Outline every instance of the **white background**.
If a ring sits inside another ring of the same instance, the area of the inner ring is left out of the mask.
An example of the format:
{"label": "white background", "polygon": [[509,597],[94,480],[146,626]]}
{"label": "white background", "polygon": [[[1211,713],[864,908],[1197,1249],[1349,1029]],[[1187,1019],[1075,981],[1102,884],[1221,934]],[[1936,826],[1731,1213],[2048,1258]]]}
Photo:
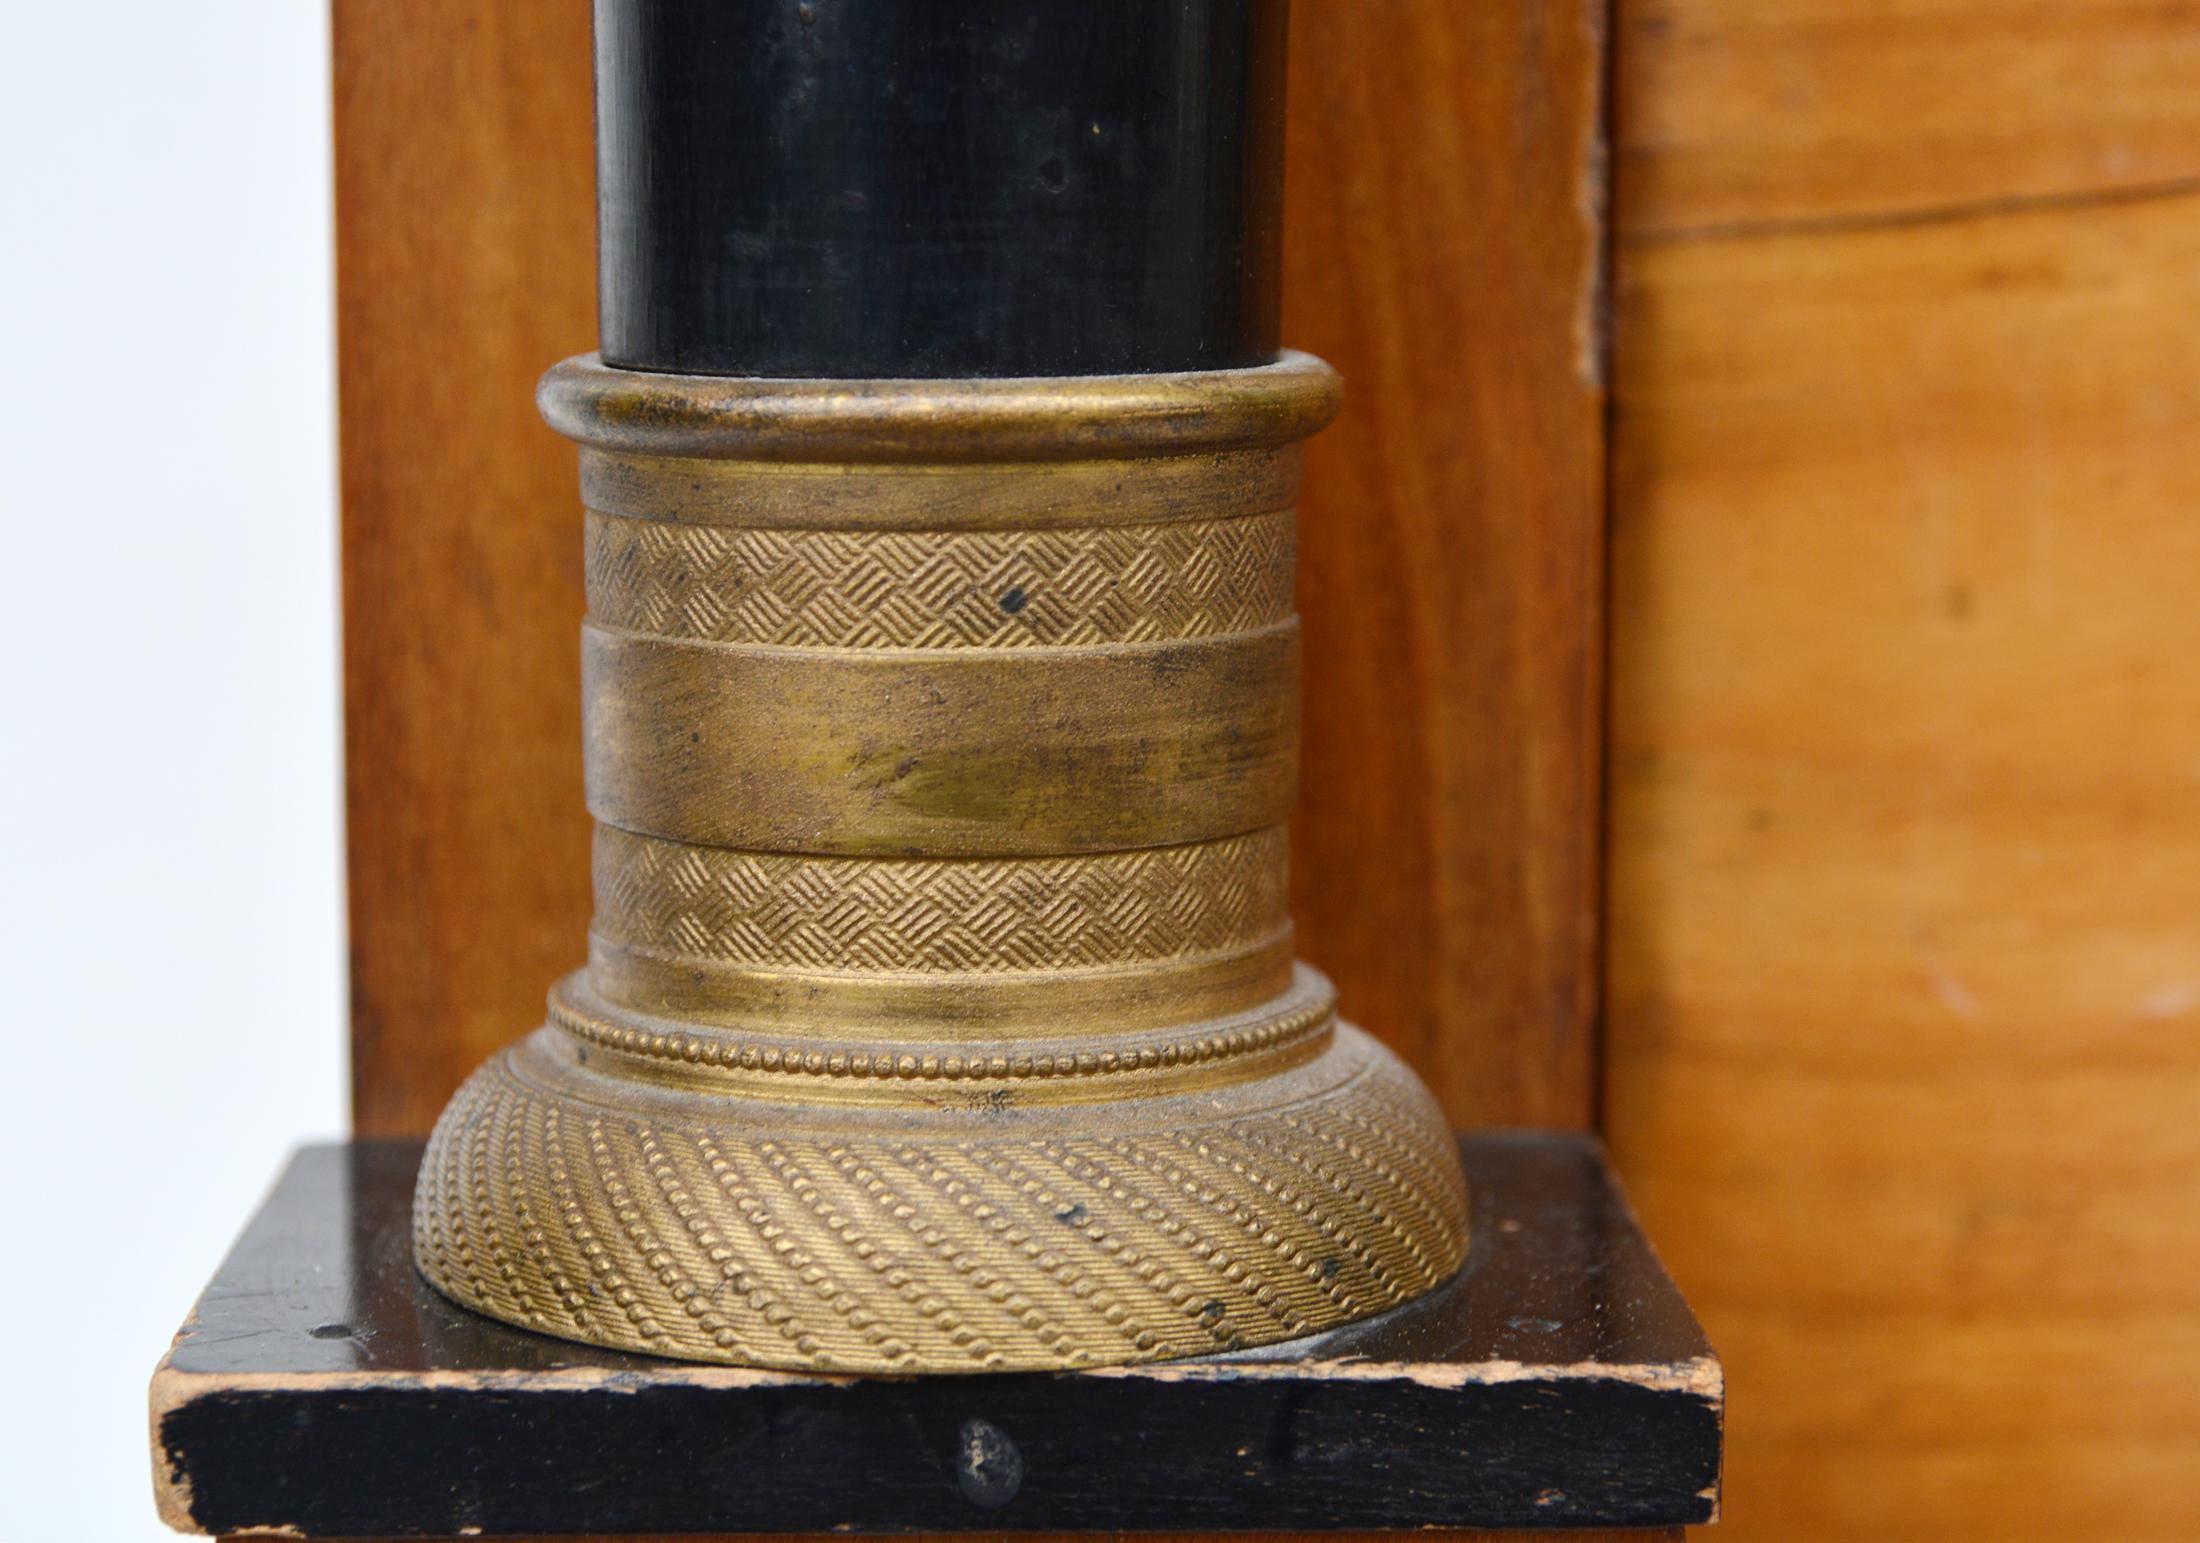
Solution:
{"label": "white background", "polygon": [[7,147],[0,253],[0,530],[0,816],[7,830],[0,914],[0,1267],[0,1543],[168,1538],[152,1514],[145,1383],[183,1314],[293,1142],[342,1130],[344,1101],[327,36],[320,0],[103,0],[101,4],[11,7],[0,59],[0,139]]}

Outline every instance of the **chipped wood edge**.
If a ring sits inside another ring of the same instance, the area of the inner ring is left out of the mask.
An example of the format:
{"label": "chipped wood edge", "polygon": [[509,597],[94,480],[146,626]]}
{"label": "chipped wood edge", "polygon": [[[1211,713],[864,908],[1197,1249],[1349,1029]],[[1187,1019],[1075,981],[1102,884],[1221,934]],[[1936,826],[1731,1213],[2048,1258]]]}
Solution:
{"label": "chipped wood edge", "polygon": [[[528,1393],[598,1392],[635,1396],[659,1387],[735,1390],[857,1386],[866,1382],[914,1380],[845,1374],[804,1373],[668,1361],[639,1369],[574,1366],[536,1370],[195,1372],[175,1366],[173,1358],[199,1335],[203,1298],[194,1304],[150,1382],[149,1426],[156,1506],[163,1524],[182,1534],[211,1535],[195,1518],[191,1479],[163,1438],[168,1417],[201,1399],[235,1393],[471,1390]],[[1437,1392],[1532,1381],[1609,1381],[1700,1399],[1724,1425],[1724,1372],[1715,1350],[1672,1362],[1536,1362],[1491,1358],[1474,1361],[1383,1361],[1351,1356],[1274,1357],[1280,1346],[1257,1352],[1259,1359],[1217,1359],[1159,1362],[1038,1375],[1177,1383],[1247,1381],[1409,1382]],[[1705,1525],[1721,1519],[1723,1479],[1723,1471],[1696,1494],[1711,1506]],[[1607,1165],[1607,1182],[1626,1217],[1640,1229],[1627,1195],[1612,1177],[1601,1141],[1587,1143]],[[274,1537],[304,1535],[291,1523],[262,1523],[249,1534]]]}
{"label": "chipped wood edge", "polygon": [[[186,1371],[164,1361],[152,1381],[155,1425],[170,1412],[199,1398],[231,1392],[422,1391],[479,1391],[553,1393],[597,1391],[632,1396],[662,1387],[724,1390],[854,1387],[871,1382],[910,1381],[914,1378],[794,1373],[742,1367],[673,1363],[644,1370],[579,1366],[532,1370],[288,1371],[211,1373]],[[1531,1381],[1617,1381],[1655,1392],[1683,1393],[1723,1407],[1723,1369],[1716,1357],[1707,1355],[1670,1363],[1543,1363],[1502,1360],[1396,1363],[1347,1358],[1302,1361],[1179,1361],[1028,1375],[1086,1379],[1143,1380],[1162,1384],[1261,1381],[1409,1382],[1437,1392]]]}
{"label": "chipped wood edge", "polygon": [[[164,1425],[169,1414],[192,1396],[176,1387],[177,1380],[189,1376],[172,1367],[172,1356],[197,1333],[203,1298],[195,1302],[155,1370],[149,1387],[149,1445],[156,1512],[162,1524],[179,1533],[206,1535],[194,1519],[191,1481],[164,1439]],[[285,1167],[296,1158],[294,1151]]]}
{"label": "chipped wood edge", "polygon": [[1619,1381],[1651,1391],[1684,1393],[1723,1409],[1723,1366],[1715,1355],[1706,1354],[1675,1362],[1622,1363],[1586,1361],[1545,1363],[1498,1359],[1465,1362],[1382,1362],[1350,1357],[1296,1361],[1187,1361],[1090,1370],[1077,1375],[1116,1378],[1137,1377],[1159,1382],[1214,1382],[1244,1380],[1323,1379],[1344,1382],[1407,1381],[1438,1392],[1527,1381]]}
{"label": "chipped wood edge", "polygon": [[[195,1517],[190,1475],[163,1437],[168,1417],[202,1398],[238,1393],[366,1390],[409,1392],[456,1390],[550,1394],[588,1391],[633,1397],[663,1386],[730,1390],[806,1386],[851,1388],[865,1381],[904,1380],[790,1373],[738,1367],[670,1364],[645,1371],[583,1367],[527,1371],[299,1372],[203,1373],[180,1370],[165,1358],[152,1379],[150,1415],[156,1502],[162,1523],[181,1534],[212,1535]],[[1394,1363],[1342,1358],[1296,1362],[1164,1363],[1042,1375],[1178,1383],[1325,1379],[1338,1382],[1410,1382],[1429,1390],[1450,1391],[1534,1381],[1617,1381],[1655,1392],[1686,1395],[1703,1401],[1724,1426],[1724,1369],[1715,1355],[1703,1355],[1672,1363],[1542,1363],[1502,1360],[1456,1363]],[[1697,1494],[1711,1506],[1705,1525],[1720,1520],[1723,1473]],[[291,1523],[261,1522],[244,1531],[256,1536],[299,1537],[306,1535]]]}

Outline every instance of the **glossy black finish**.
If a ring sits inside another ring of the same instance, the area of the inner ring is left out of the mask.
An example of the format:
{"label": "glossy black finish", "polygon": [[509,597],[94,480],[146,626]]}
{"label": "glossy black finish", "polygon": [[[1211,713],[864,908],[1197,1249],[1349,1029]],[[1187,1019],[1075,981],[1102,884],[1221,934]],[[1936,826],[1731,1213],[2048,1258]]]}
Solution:
{"label": "glossy black finish", "polygon": [[1082,374],[1232,367],[1268,361],[1277,351],[1285,0],[595,0],[602,356],[613,365],[680,372],[788,376],[938,376]]}
{"label": "glossy black finish", "polygon": [[1447,1288],[1386,1318],[1310,1340],[1230,1357],[1095,1375],[838,1379],[705,1368],[596,1351],[511,1329],[453,1307],[418,1280],[406,1241],[417,1143],[308,1148],[298,1155],[215,1279],[156,1382],[158,1452],[207,1531],[282,1524],[319,1537],[736,1531],[1667,1526],[1709,1520],[1719,1477],[1721,1406],[1710,1346],[1645,1243],[1592,1142],[1562,1134],[1498,1134],[1461,1142],[1476,1215],[1470,1265]]}

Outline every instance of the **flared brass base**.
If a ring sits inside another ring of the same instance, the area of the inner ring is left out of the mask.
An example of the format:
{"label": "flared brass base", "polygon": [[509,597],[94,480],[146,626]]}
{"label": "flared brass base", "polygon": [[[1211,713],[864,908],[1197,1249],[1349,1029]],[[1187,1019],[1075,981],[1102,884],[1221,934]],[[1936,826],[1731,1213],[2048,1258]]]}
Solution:
{"label": "flared brass base", "polygon": [[[1435,1105],[1397,1059],[1358,1030],[1330,1023],[1325,1008],[1286,1070],[1216,1086],[1196,1061],[1066,1075],[890,1077],[907,1095],[889,1104],[833,1101],[830,1074],[781,1073],[809,1086],[803,1097],[737,1096],[606,1072],[588,1043],[554,1024],[494,1060],[467,1083],[438,1126],[419,1179],[415,1256],[433,1285],[463,1305],[526,1328],[624,1350],[764,1367],[880,1373],[1056,1369],[1201,1354],[1295,1338],[1384,1310],[1435,1286],[1461,1263],[1466,1205],[1451,1137]],[[1147,1075],[1183,1090],[1106,1099],[1104,1084]],[[1299,989],[1316,1003],[1327,995],[1308,971]]]}
{"label": "flared brass base", "polygon": [[883,1373],[1053,1369],[1190,1355],[1292,1339],[1386,1310],[1444,1280],[1466,1250],[1465,1194],[1448,1129],[1407,1069],[1337,1020],[1328,983],[1292,961],[1286,824],[1297,770],[1299,635],[1292,604],[1300,444],[1336,407],[1334,373],[1295,354],[1256,370],[1030,381],[776,381],[645,375],[572,360],[545,380],[545,415],[581,443],[588,596],[581,680],[597,904],[587,967],[552,992],[548,1025],[469,1081],[434,1132],[416,1195],[415,1255],[427,1279],[456,1301],[528,1328],[621,1349],[765,1367]]}

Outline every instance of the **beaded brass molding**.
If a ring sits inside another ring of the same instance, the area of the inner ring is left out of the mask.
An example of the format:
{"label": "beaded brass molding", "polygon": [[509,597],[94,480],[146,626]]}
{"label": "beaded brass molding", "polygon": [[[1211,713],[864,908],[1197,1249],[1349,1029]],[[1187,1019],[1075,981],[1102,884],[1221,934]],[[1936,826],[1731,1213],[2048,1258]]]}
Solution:
{"label": "beaded brass molding", "polygon": [[587,966],[551,992],[546,1026],[475,1074],[436,1127],[415,1197],[415,1254],[425,1276],[454,1300],[525,1327],[623,1349],[758,1366],[885,1373],[1052,1369],[1212,1352],[1312,1333],[1410,1300],[1456,1269],[1466,1246],[1466,1202],[1448,1129],[1409,1071],[1336,1015],[1328,982],[1291,959],[1285,829],[1296,763],[1298,639],[1292,606],[1299,443],[1335,410],[1336,379],[1318,360],[1292,354],[1261,370],[1078,380],[795,382],[652,376],[571,360],[544,379],[545,416],[581,444],[588,598],[583,698],[597,906]]}
{"label": "beaded brass molding", "polygon": [[1048,1083],[1048,1088],[1016,1087],[1017,1097],[1086,1100],[1119,1097],[1120,1087],[1096,1081],[1160,1072],[1169,1092],[1186,1091],[1189,1076],[1199,1068],[1220,1069],[1238,1081],[1247,1068],[1224,1065],[1248,1056],[1281,1056],[1293,1063],[1328,1040],[1335,1026],[1333,992],[1319,975],[1301,965],[1291,990],[1256,1010],[1228,1018],[1203,1020],[1173,1035],[1164,1030],[1110,1036],[1078,1035],[1070,1044],[1047,1040],[992,1046],[903,1040],[881,1050],[867,1042],[826,1044],[794,1037],[752,1038],[688,1021],[660,1020],[615,1008],[595,995],[583,971],[561,983],[549,996],[549,1023],[582,1043],[613,1054],[665,1064],[648,1072],[657,1080],[712,1087],[792,1078],[872,1081],[883,1086],[912,1082]]}

